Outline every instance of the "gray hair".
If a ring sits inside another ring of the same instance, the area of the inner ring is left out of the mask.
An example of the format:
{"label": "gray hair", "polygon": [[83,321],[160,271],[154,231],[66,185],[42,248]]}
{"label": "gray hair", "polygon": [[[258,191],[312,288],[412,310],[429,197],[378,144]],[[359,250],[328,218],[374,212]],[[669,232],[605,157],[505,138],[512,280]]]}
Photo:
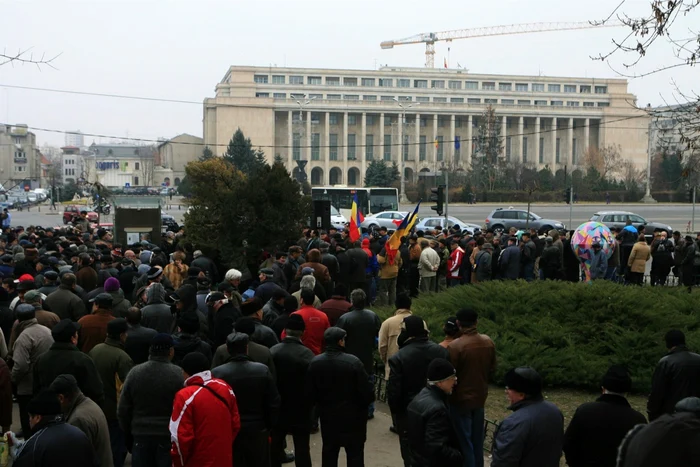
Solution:
{"label": "gray hair", "polygon": [[305,288],[313,290],[315,288],[316,282],[316,278],[312,275],[306,275],[308,276],[303,276],[300,281],[300,288]]}
{"label": "gray hair", "polygon": [[228,270],[225,276],[225,280],[227,281],[240,280],[242,276],[241,272],[235,269],[231,269],[229,270]]}
{"label": "gray hair", "polygon": [[350,298],[352,304],[355,309],[364,308],[366,304],[367,295],[363,289],[356,289],[351,292]]}

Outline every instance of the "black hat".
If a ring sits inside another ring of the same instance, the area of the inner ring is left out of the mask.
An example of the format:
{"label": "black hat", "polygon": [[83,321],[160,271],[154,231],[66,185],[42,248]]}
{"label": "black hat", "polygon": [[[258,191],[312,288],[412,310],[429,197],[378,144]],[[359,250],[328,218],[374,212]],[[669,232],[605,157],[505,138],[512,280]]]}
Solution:
{"label": "black hat", "polygon": [[454,317],[450,317],[445,321],[444,328],[448,330],[452,330],[456,331],[460,328],[459,327],[457,323],[457,318],[453,316]]}
{"label": "black hat", "polygon": [[26,291],[36,289],[36,284],[34,280],[23,280],[18,282],[17,289],[19,291]]}
{"label": "black hat", "polygon": [[151,351],[164,351],[168,350],[174,346],[174,342],[172,337],[170,334],[162,333],[158,333],[152,338],[150,347]]}
{"label": "black hat", "polygon": [[241,305],[240,309],[243,316],[250,316],[254,314],[263,308],[263,305],[260,299],[256,298],[248,300]]}
{"label": "black hat", "polygon": [[274,275],[274,270],[270,268],[264,268],[259,271],[260,274],[264,274],[269,277],[275,276]]}
{"label": "black hat", "polygon": [[459,310],[456,314],[457,321],[459,322],[460,326],[468,326],[473,324],[477,322],[478,318],[477,312],[469,308],[464,308]]}
{"label": "black hat", "polygon": [[429,333],[425,327],[425,324],[422,318],[412,315],[410,315],[404,318],[401,326],[405,331],[405,338],[416,337],[420,337],[425,336]]}
{"label": "black hat", "polygon": [[541,396],[542,388],[542,378],[533,368],[527,367],[519,367],[510,370],[505,376],[505,384],[507,388],[531,396],[537,397]]}
{"label": "black hat", "polygon": [[183,332],[190,334],[196,334],[200,328],[200,324],[198,316],[195,312],[186,312],[181,315],[177,321],[177,325],[181,330]]}
{"label": "black hat", "polygon": [[147,274],[148,279],[150,280],[154,279],[158,277],[163,273],[163,269],[157,267],[154,267],[150,268]]}
{"label": "black hat", "polygon": [[234,330],[239,333],[243,333],[249,336],[249,337],[253,335],[255,331],[255,323],[253,319],[246,317],[242,317],[237,320],[234,326]]}
{"label": "black hat", "polygon": [[41,415],[43,416],[58,415],[62,413],[61,407],[57,393],[49,389],[44,389],[28,402],[26,409],[30,415]]}
{"label": "black hat", "polygon": [[71,374],[61,374],[56,377],[49,387],[53,391],[57,394],[64,395],[70,395],[74,394],[79,387],[76,378]]}
{"label": "black hat", "polygon": [[98,305],[99,306],[103,306],[111,308],[113,302],[113,298],[110,294],[106,293],[101,293],[89,300],[90,303],[94,303]]}
{"label": "black hat", "polygon": [[18,305],[15,309],[16,317],[18,321],[25,321],[36,318],[35,310],[34,306],[29,304],[24,303]]}
{"label": "black hat", "polygon": [[285,329],[293,330],[298,331],[305,331],[305,323],[301,315],[295,313],[290,315],[288,319],[286,326],[285,324]]}
{"label": "black hat", "polygon": [[214,303],[220,300],[222,300],[226,298],[224,294],[220,292],[213,292],[209,294],[208,294],[205,299],[205,303],[209,304],[210,303]]}
{"label": "black hat", "polygon": [[428,366],[427,375],[427,380],[432,383],[440,382],[456,375],[456,371],[453,365],[447,360],[443,358],[434,358]]}
{"label": "black hat", "polygon": [[196,374],[210,369],[210,365],[209,361],[205,355],[200,352],[195,351],[187,354],[182,360],[180,365],[184,372],[191,376]]}
{"label": "black hat", "polygon": [[13,260],[13,256],[8,254],[7,254],[0,256],[0,261],[2,261],[4,263],[11,263]]}
{"label": "black hat", "polygon": [[74,322],[67,318],[62,320],[55,324],[51,331],[52,336],[55,342],[67,343],[71,341],[70,340],[81,327],[79,323]]}
{"label": "black hat", "polygon": [[342,339],[346,337],[347,333],[344,329],[335,326],[329,328],[325,330],[324,335],[324,341],[326,345],[336,345]]}
{"label": "black hat", "polygon": [[108,336],[115,337],[119,337],[123,333],[127,332],[128,328],[127,321],[123,318],[117,318],[107,323],[107,332]]}
{"label": "black hat", "polygon": [[624,366],[618,365],[612,365],[607,371],[602,379],[601,386],[609,391],[622,394],[625,393],[630,392],[632,387],[632,383],[630,375],[628,371]]}
{"label": "black hat", "polygon": [[57,272],[52,270],[49,270],[42,273],[45,279],[52,281],[54,281],[58,279],[58,274]]}
{"label": "black hat", "polygon": [[234,331],[228,335],[226,339],[226,343],[227,347],[233,345],[247,345],[249,341],[249,336],[242,332],[236,332]]}

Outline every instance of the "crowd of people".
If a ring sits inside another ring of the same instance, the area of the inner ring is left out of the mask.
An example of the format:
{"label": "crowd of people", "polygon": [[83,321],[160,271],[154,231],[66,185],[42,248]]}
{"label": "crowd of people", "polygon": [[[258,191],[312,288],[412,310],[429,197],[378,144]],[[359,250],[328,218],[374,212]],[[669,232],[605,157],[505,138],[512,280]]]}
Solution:
{"label": "crowd of people", "polygon": [[[412,296],[450,286],[495,279],[565,278],[566,240],[551,231],[540,254],[537,232],[468,235],[457,230],[411,234],[396,255],[386,253],[386,230],[351,243],[346,232],[305,230],[300,241],[262,261],[255,276],[247,269],[224,269],[212,258],[193,248],[183,232],[166,234],[158,245],[145,241],[131,245],[118,245],[107,229],[6,228],[0,240],[0,426],[8,435],[16,467],[57,465],[121,467],[130,452],[132,466],[276,466],[293,461],[300,467],[311,467],[310,439],[320,431],[323,467],[336,466],[343,447],[349,466],[364,466],[368,422],[374,418],[375,378],[387,379],[386,396],[404,466],[483,466],[485,404],[497,362],[496,344],[478,330],[478,313],[466,306],[445,320],[443,342],[432,341],[425,321],[412,313]],[[671,331],[665,336],[669,354],[661,359],[654,375],[647,417],[633,410],[624,397],[632,385],[626,369],[614,365],[602,379],[602,397],[578,410],[567,430],[560,410],[542,397],[543,382],[536,370],[526,366],[510,369],[504,379],[512,415],[504,420],[495,436],[492,466],[558,466],[563,451],[570,466],[615,466],[619,452],[621,467],[642,466],[657,454],[648,439],[664,437],[679,446],[698,446],[700,395],[700,356],[688,351],[682,331]],[[395,314],[383,321],[369,308],[374,304],[396,306]],[[663,453],[665,459],[699,454],[682,448]],[[13,420],[13,400],[18,404],[19,420]],[[375,373],[375,352],[384,368]],[[632,246],[631,264],[641,256]],[[288,434],[294,443],[293,453],[286,447]]]}

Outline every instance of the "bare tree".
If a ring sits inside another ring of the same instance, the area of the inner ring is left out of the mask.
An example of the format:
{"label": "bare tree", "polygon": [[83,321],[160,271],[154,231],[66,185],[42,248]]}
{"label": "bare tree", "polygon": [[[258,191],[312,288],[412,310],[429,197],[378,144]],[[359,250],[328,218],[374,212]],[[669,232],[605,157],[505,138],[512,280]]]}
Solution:
{"label": "bare tree", "polygon": [[149,147],[145,147],[139,148],[134,152],[139,156],[139,162],[142,179],[142,186],[152,186],[154,182],[154,177],[155,161],[153,148]]}
{"label": "bare tree", "polygon": [[620,166],[620,175],[621,179],[625,185],[626,190],[630,191],[635,190],[639,188],[640,184],[644,177],[644,171],[637,168],[636,164],[632,161],[628,159],[623,160]]}
{"label": "bare tree", "polygon": [[493,191],[498,181],[502,178],[502,174],[505,168],[505,158],[503,154],[503,139],[501,136],[501,127],[500,118],[496,117],[493,107],[489,105],[480,119],[480,123],[475,141],[475,147],[472,159],[472,171],[477,184],[482,186],[489,191]]}
{"label": "bare tree", "polygon": [[601,178],[606,180],[615,178],[615,175],[620,171],[622,158],[621,153],[621,147],[618,145],[611,145],[602,148],[598,148],[591,146],[588,147],[583,156],[582,164],[584,169],[593,168],[598,172]]}
{"label": "bare tree", "polygon": [[53,63],[61,54],[50,57],[46,57],[45,54],[35,57],[31,48],[26,49],[20,49],[15,53],[9,52],[5,48],[0,55],[0,66],[9,64],[13,66],[15,63],[25,65],[36,65],[40,70],[42,65],[48,66],[56,70],[56,68]]}

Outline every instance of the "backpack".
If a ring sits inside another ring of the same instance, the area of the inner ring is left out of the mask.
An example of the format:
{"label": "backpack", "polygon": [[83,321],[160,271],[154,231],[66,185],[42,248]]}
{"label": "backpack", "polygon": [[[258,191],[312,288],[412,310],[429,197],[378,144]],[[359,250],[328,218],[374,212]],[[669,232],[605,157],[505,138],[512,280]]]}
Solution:
{"label": "backpack", "polygon": [[659,252],[665,252],[666,250],[666,241],[661,241],[657,247],[656,251]]}

